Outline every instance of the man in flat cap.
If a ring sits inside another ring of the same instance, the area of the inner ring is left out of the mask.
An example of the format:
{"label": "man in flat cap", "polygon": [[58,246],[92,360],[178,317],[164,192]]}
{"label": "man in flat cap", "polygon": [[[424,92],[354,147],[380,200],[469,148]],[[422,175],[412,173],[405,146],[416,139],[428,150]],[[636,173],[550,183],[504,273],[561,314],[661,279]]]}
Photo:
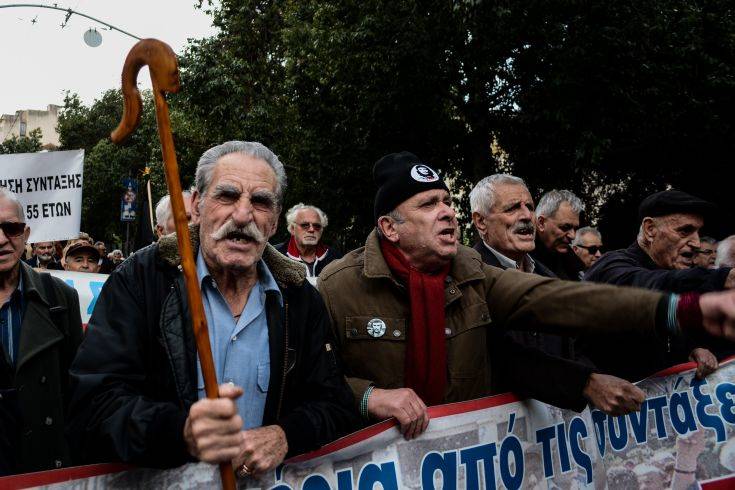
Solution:
{"label": "man in flat cap", "polygon": [[[699,232],[703,225],[705,216],[714,210],[713,204],[679,190],[668,190],[653,194],[644,199],[639,208],[640,227],[637,240],[627,248],[607,253],[591,267],[583,278],[588,281],[618,285],[635,286],[669,293],[706,292],[732,288],[735,283],[735,273],[729,268],[712,270],[694,266],[694,257],[700,245]],[[637,338],[615,336],[604,341],[598,338],[580,342],[578,350],[583,351],[600,368],[629,379],[636,379],[689,358],[699,364],[698,373],[702,375],[716,368],[717,361],[707,349],[694,349],[691,342],[678,345],[671,344],[669,339]],[[623,348],[638,360],[632,363],[621,359],[619,355]]]}
{"label": "man in flat cap", "polygon": [[[428,427],[427,405],[472,399],[492,393],[491,369],[503,369],[502,363],[492,362],[497,339],[508,329],[524,329],[573,335],[585,330],[606,331],[641,331],[651,335],[677,335],[682,331],[706,329],[718,335],[731,335],[735,329],[735,293],[713,293],[694,298],[637,289],[574,283],[484,265],[477,251],[459,244],[457,219],[446,184],[431,167],[409,152],[389,154],[376,163],[373,174],[378,188],[374,205],[376,229],[368,236],[365,246],[328,265],[319,276],[318,285],[334,327],[346,375],[365,419],[397,418],[406,437],[413,437]],[[551,381],[552,389],[564,388],[564,380]]]}

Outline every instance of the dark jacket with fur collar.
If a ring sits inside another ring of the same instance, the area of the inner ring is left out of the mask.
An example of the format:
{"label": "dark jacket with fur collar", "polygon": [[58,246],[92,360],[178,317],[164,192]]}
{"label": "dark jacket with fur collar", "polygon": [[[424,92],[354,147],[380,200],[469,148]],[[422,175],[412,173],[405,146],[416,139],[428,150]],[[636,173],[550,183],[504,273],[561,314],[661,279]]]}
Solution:
{"label": "dark jacket with fur collar", "polygon": [[[177,466],[190,460],[183,437],[183,428],[190,406],[197,400],[196,349],[175,235],[169,235],[126,260],[106,281],[89,323],[87,336],[71,369],[73,395],[69,433],[78,444],[73,448],[82,461],[122,461],[160,467]],[[279,424],[285,431],[291,455],[316,448],[352,430],[358,422],[351,394],[338,367],[327,313],[318,292],[305,280],[304,268],[285,257],[268,245],[262,257],[282,291],[285,306],[281,308],[276,294],[267,293],[266,299],[271,365],[271,380],[265,406],[263,425]],[[198,250],[198,227],[191,228],[194,253]]]}

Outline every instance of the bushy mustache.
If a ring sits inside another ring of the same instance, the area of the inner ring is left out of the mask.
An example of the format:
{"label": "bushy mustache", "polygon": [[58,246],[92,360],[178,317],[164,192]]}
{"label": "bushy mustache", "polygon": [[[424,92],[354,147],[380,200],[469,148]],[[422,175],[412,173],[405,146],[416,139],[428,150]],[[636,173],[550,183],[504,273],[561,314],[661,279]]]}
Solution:
{"label": "bushy mustache", "polygon": [[517,223],[512,227],[511,232],[516,233],[526,233],[524,232],[532,233],[535,231],[535,227],[532,221],[528,220],[522,220]]}
{"label": "bushy mustache", "polygon": [[219,241],[226,238],[247,238],[252,240],[259,244],[265,243],[266,239],[262,232],[252,221],[244,226],[237,226],[231,218],[209,236],[214,240]]}

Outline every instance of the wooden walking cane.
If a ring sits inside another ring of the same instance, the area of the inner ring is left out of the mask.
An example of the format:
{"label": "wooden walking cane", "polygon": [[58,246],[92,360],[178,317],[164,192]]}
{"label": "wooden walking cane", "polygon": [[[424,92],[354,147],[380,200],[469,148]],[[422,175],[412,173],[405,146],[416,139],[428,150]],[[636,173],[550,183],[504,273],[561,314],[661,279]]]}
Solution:
{"label": "wooden walking cane", "polygon": [[[193,327],[207,398],[213,399],[218,398],[218,385],[212,356],[207,324],[202,301],[191,244],[170,123],[168,108],[165,98],[165,92],[176,93],[181,88],[176,57],[170,46],[156,39],[144,39],[135,44],[126,58],[122,74],[122,90],[124,98],[124,108],[122,120],[118,126],[111,134],[111,138],[114,143],[120,143],[133,132],[140,122],[142,107],[142,101],[137,86],[137,76],[141,68],[145,65],[149,67],[154,95],[157,121],[165,168],[165,174],[170,197],[182,267],[185,280]],[[230,463],[220,463],[220,471],[223,489],[232,490],[236,489],[233,469]]]}

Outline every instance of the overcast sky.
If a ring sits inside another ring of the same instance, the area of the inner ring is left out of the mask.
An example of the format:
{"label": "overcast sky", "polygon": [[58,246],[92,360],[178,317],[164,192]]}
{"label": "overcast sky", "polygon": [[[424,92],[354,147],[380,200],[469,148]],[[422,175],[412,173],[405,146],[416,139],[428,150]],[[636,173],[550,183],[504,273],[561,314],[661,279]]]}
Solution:
{"label": "overcast sky", "polygon": [[[137,40],[115,31],[110,31],[90,20],[73,14],[64,29],[60,28],[65,16],[64,12],[38,8],[0,8],[0,48],[2,67],[0,78],[0,114],[13,114],[20,109],[45,109],[48,104],[62,104],[65,90],[78,93],[88,105],[105,90],[118,87],[125,56]],[[211,25],[211,18],[194,7],[196,0],[71,0],[67,3],[59,1],[57,6],[76,10],[109,23],[142,38],[151,37],[157,38],[171,45],[176,53],[180,53],[187,44],[187,39],[206,37],[214,34],[215,30]],[[84,31],[96,27],[101,34],[103,43],[97,48],[88,47],[83,40]],[[146,68],[138,76],[140,89],[150,88],[150,78]],[[0,0],[0,6],[17,2]],[[54,2],[28,2],[50,5]]]}

